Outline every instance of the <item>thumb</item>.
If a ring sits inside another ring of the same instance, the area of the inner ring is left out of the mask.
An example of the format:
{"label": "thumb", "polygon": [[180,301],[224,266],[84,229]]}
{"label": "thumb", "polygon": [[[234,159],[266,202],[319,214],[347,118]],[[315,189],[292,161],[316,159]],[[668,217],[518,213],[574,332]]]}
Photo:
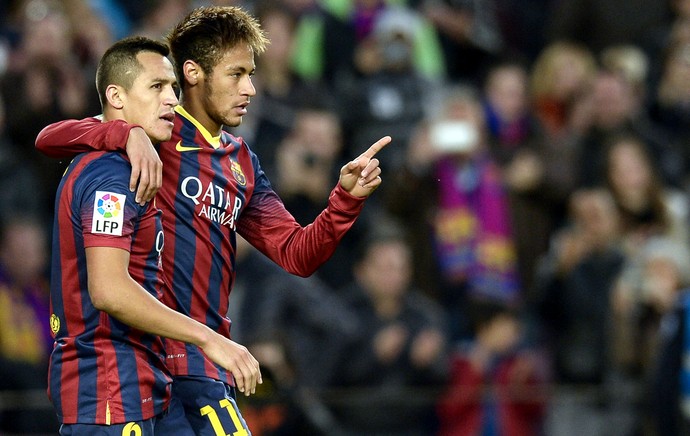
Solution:
{"label": "thumb", "polygon": [[359,167],[359,165],[358,158],[354,160],[349,162],[342,168],[341,174],[345,175],[346,174],[352,173],[353,171]]}

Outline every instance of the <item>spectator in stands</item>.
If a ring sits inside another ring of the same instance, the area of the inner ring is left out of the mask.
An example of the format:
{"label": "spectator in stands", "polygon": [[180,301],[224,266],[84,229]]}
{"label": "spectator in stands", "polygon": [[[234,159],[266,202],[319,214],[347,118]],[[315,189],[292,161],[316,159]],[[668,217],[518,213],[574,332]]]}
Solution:
{"label": "spectator in stands", "polygon": [[549,136],[557,141],[562,141],[573,134],[571,124],[577,104],[593,79],[597,70],[596,57],[585,47],[572,42],[560,41],[555,41],[544,48],[531,66],[530,75],[530,94],[532,106],[535,115],[541,122]]}
{"label": "spectator in stands", "polygon": [[19,400],[7,402],[13,406],[0,411],[0,433],[24,434],[58,432],[58,422],[52,409],[47,402],[45,407],[34,410],[32,406],[36,404],[35,392],[44,392],[47,388],[47,373],[48,359],[53,343],[49,323],[49,292],[46,267],[48,259],[47,235],[43,221],[31,216],[15,215],[4,219],[0,233],[0,392],[12,392]]}
{"label": "spectator in stands", "polygon": [[455,349],[451,356],[451,380],[438,405],[440,424],[439,436],[495,434],[505,436],[537,436],[542,434],[546,405],[549,374],[545,359],[534,349],[528,347],[525,336],[525,326],[517,313],[505,306],[494,303],[483,303],[476,308],[474,324],[474,338]]}
{"label": "spectator in stands", "polygon": [[662,236],[687,243],[689,234],[687,228],[689,213],[688,197],[682,191],[664,182],[642,139],[635,136],[622,135],[614,138],[605,146],[605,184],[613,196],[620,221],[619,226],[624,246],[628,255],[633,256],[649,237]]}
{"label": "spectator in stands", "polygon": [[[669,333],[667,321],[677,315],[675,311],[682,306],[680,297],[690,284],[690,249],[685,242],[666,237],[652,237],[642,246],[634,264],[626,268],[616,286],[613,297],[612,354],[617,371],[618,392],[624,392],[621,387],[636,394],[631,401],[622,402],[618,409],[627,426],[641,434],[683,434],[671,431],[653,432],[675,426],[677,418],[670,418],[678,413],[679,406],[678,393],[680,373],[678,369],[665,374],[658,373],[660,361],[669,357],[667,348],[661,354],[660,341]],[[662,416],[667,416],[664,423],[657,420]],[[667,409],[660,416],[661,409]],[[665,399],[656,403],[661,397]],[[674,394],[676,399],[670,400]]]}
{"label": "spectator in stands", "polygon": [[343,119],[348,128],[346,132],[346,144],[352,146],[345,151],[350,158],[357,153],[357,144],[365,143],[385,131],[396,132],[398,147],[385,148],[379,155],[380,161],[393,173],[404,164],[405,151],[415,125],[425,117],[433,102],[438,86],[421,75],[414,65],[414,40],[416,32],[423,24],[419,15],[408,9],[387,7],[376,14],[373,19],[371,32],[356,45],[354,55],[354,65],[357,71],[350,81],[343,81],[341,86],[336,91],[343,104]]}
{"label": "spectator in stands", "polygon": [[539,124],[533,117],[528,96],[528,72],[523,63],[517,60],[507,60],[493,65],[488,71],[482,88],[485,117],[490,141],[490,150],[500,165],[505,165],[513,159],[515,154],[529,146],[534,146],[533,142],[538,141],[541,133]]}
{"label": "spectator in stands", "polygon": [[591,187],[599,185],[604,182],[606,144],[620,134],[632,134],[641,137],[650,155],[654,157],[656,165],[659,169],[663,181],[678,186],[681,177],[678,152],[673,147],[670,135],[662,129],[650,119],[644,100],[645,92],[638,79],[632,82],[630,75],[621,69],[603,69],[598,73],[591,90],[591,124],[578,142],[579,163],[577,165],[580,186]]}
{"label": "spectator in stands", "polygon": [[520,302],[521,294],[507,192],[501,176],[500,168],[489,152],[487,130],[482,106],[476,88],[453,87],[447,89],[437,115],[418,125],[418,132],[410,143],[405,170],[394,173],[393,188],[388,204],[389,209],[402,219],[413,237],[418,238],[414,244],[417,272],[426,289],[437,295],[451,317],[451,333],[454,341],[467,333],[467,314],[473,300],[492,299],[512,304]]}
{"label": "spectator in stands", "polygon": [[293,213],[298,221],[307,224],[322,210],[322,205],[329,194],[328,181],[341,167],[341,152],[343,145],[343,135],[340,121],[336,114],[328,109],[315,106],[299,108],[294,116],[295,120],[283,141],[278,144],[275,156],[277,168],[271,179],[281,195],[292,208],[288,207]]}
{"label": "spectator in stands", "polygon": [[[412,61],[415,71],[427,80],[442,80],[445,76],[445,61],[435,27],[414,9],[403,2],[391,0],[347,0],[336,2],[325,2],[309,0],[303,1],[297,0],[288,2],[300,11],[295,54],[295,66],[300,76],[309,79],[321,79],[334,90],[339,87],[342,80],[349,80],[352,75],[358,75],[356,47],[362,44],[369,45],[373,42],[371,38],[376,23],[384,14],[401,15],[414,15],[417,21],[409,30],[412,34]],[[294,3],[299,3],[300,7],[295,7]]]}
{"label": "spectator in stands", "polygon": [[94,91],[90,93],[92,80],[86,76],[73,51],[72,29],[61,2],[50,0],[38,0],[34,2],[24,2],[21,11],[22,25],[19,43],[12,53],[8,71],[0,79],[0,92],[5,97],[6,115],[6,131],[13,144],[17,146],[15,152],[18,158],[36,168],[41,184],[49,194],[46,203],[46,215],[52,215],[54,193],[67,163],[49,159],[35,152],[33,144],[37,134],[43,126],[65,118],[81,118],[88,115],[100,113],[99,101]]}
{"label": "spectator in stands", "polygon": [[650,61],[647,55],[640,47],[630,44],[620,44],[608,46],[604,48],[599,56],[601,65],[605,70],[615,72],[621,74],[631,85],[635,94],[639,95],[644,105],[647,98],[647,82],[649,75]]}
{"label": "spectator in stands", "polygon": [[362,242],[361,253],[357,255],[354,270],[355,280],[343,289],[342,294],[346,299],[346,307],[355,313],[356,339],[340,363],[335,386],[353,389],[357,399],[332,404],[332,410],[349,435],[412,435],[431,434],[435,423],[433,406],[437,390],[445,380],[447,336],[443,309],[414,288],[411,281],[412,249],[396,225],[380,221],[382,227],[375,228]]}
{"label": "spectator in stands", "polygon": [[[663,295],[674,291],[685,283],[678,277],[668,285],[671,289],[664,289],[663,282],[674,280],[662,277],[655,265],[649,265],[650,251],[668,250],[668,257],[688,247],[688,199],[687,194],[662,182],[651,159],[639,138],[623,136],[612,142],[607,150],[607,186],[614,198],[620,220],[620,231],[622,247],[625,251],[626,262],[612,294],[612,326],[609,330],[609,354],[612,358],[611,369],[607,387],[615,392],[639,392],[643,384],[643,377],[649,370],[648,365],[655,348],[652,338],[656,333],[659,318],[667,309],[665,300],[675,301],[674,295]],[[619,420],[618,428],[632,427],[640,414],[632,402],[620,402],[613,410]],[[659,244],[658,239],[674,241],[679,247],[668,244]],[[642,291],[649,286],[658,287],[662,285],[660,289]]]}
{"label": "spectator in stands", "polygon": [[[599,393],[610,370],[608,351],[608,327],[611,316],[611,298],[614,286],[626,259],[620,246],[617,209],[610,193],[602,189],[575,191],[570,200],[570,221],[554,234],[549,251],[540,261],[535,280],[536,300],[532,309],[537,311],[542,339],[550,351],[553,363],[555,382],[569,386],[590,388]],[[600,405],[591,398],[582,399],[576,391],[558,390],[553,398],[547,434],[571,435],[600,434],[606,424],[608,403]]]}
{"label": "spectator in stands", "polygon": [[47,363],[47,357],[51,350],[53,342],[48,324],[49,313],[48,308],[48,295],[46,275],[47,259],[46,233],[41,221],[33,217],[17,215],[6,219],[3,223],[0,242],[0,281],[2,285],[0,292],[0,323],[3,327],[0,331],[0,353],[6,358],[19,360],[39,366]]}
{"label": "spectator in stands", "polygon": [[484,86],[484,109],[488,130],[489,150],[501,169],[503,182],[507,188],[510,212],[521,282],[526,293],[531,287],[535,261],[547,250],[550,234],[557,225],[566,194],[563,183],[556,183],[548,167],[552,160],[548,142],[540,123],[533,115],[528,97],[528,72],[521,62],[507,61],[493,66],[489,71]]}

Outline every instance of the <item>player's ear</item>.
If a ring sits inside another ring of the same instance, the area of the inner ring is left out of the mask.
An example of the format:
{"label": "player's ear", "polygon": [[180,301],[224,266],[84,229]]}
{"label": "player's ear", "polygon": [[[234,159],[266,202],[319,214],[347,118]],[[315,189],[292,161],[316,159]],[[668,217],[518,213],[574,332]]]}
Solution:
{"label": "player's ear", "polygon": [[112,84],[106,88],[105,94],[108,101],[109,105],[116,109],[122,109],[124,105],[122,91],[121,87],[116,85]]}
{"label": "player's ear", "polygon": [[199,65],[195,62],[191,60],[184,61],[183,68],[184,80],[192,86],[197,84],[201,75],[203,75],[203,71]]}

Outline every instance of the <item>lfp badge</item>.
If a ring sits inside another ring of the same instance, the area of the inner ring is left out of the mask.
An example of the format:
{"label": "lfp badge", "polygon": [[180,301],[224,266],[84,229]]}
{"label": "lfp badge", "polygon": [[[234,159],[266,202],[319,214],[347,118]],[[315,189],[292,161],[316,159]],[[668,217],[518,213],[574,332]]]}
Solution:
{"label": "lfp badge", "polygon": [[126,199],[126,195],[122,194],[102,191],[97,191],[94,202],[94,207],[92,223],[92,233],[104,234],[121,236],[123,225],[123,211]]}

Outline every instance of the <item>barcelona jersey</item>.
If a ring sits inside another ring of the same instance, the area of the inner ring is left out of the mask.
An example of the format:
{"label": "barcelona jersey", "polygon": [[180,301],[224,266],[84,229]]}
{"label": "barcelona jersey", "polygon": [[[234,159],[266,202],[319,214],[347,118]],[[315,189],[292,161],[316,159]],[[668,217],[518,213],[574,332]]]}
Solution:
{"label": "barcelona jersey", "polygon": [[[261,168],[259,160],[243,140],[223,131],[215,137],[178,105],[172,139],[159,145],[159,154],[163,164],[163,185],[156,197],[156,203],[163,211],[163,225],[166,236],[166,246],[163,252],[163,272],[173,292],[164,296],[163,301],[171,307],[196,319],[226,337],[230,337],[230,321],[226,316],[235,274],[235,257],[236,235],[240,235],[260,251],[290,273],[302,276],[309,276],[332,255],[341,239],[354,223],[364,204],[364,199],[351,196],[339,184],[332,190],[326,207],[310,225],[302,227],[286,209]],[[92,117],[82,120],[69,120],[50,125],[39,134],[36,143],[38,149],[50,156],[63,157],[89,149],[124,150],[131,125],[118,121],[103,123]],[[166,339],[167,364],[174,375],[206,376],[234,385],[230,373],[214,364],[195,346]]]}
{"label": "barcelona jersey", "polygon": [[62,424],[113,424],[148,419],[164,411],[169,401],[171,378],[165,364],[165,352],[160,338],[129,327],[93,306],[89,293],[85,249],[89,247],[115,247],[130,252],[129,275],[157,299],[163,295],[163,282],[159,272],[163,242],[161,212],[153,204],[137,205],[128,187],[131,168],[124,155],[117,153],[93,152],[78,155],[68,168],[58,188],[53,236],[53,251],[51,273],[51,330],[54,337],[54,347],[50,357],[48,393]]}

